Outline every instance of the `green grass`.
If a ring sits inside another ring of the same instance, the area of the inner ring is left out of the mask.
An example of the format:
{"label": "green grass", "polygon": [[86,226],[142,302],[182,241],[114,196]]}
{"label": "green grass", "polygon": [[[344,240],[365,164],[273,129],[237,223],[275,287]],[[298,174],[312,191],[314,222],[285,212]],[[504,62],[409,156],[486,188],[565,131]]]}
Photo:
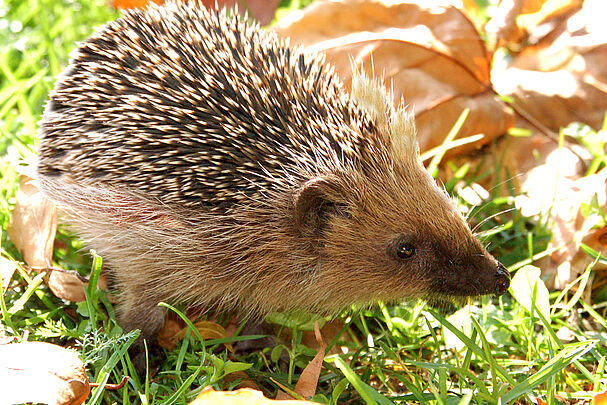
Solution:
{"label": "green grass", "polygon": [[[459,204],[475,224],[488,217],[479,230],[495,256],[512,269],[521,269],[520,282],[501,298],[484,298],[448,318],[418,302],[393,306],[377,305],[372,308],[342,314],[343,329],[327,346],[348,348],[348,353],[326,357],[315,400],[326,404],[367,402],[381,404],[412,402],[446,404],[526,402],[537,395],[550,404],[590,399],[594,393],[606,390],[605,361],[605,305],[580,300],[593,273],[592,266],[573,283],[573,288],[546,294],[542,281],[534,278],[535,269],[524,266],[546,253],[551,234],[545,218],[525,218],[514,207],[515,193],[510,174],[499,164],[503,157],[495,155],[490,170],[474,169],[467,165],[457,167],[450,163],[454,177],[444,184],[449,192],[456,194],[461,187],[494,176],[496,186],[489,191],[490,196],[481,207],[470,207],[460,196]],[[155,378],[143,382],[134,377],[120,390],[105,390],[103,384],[120,382],[124,375],[135,376],[126,350],[137,335],[121,333],[106,293],[96,288],[95,281],[100,269],[100,258],[91,259],[77,239],[60,228],[54,260],[58,266],[92,274],[85,303],[73,304],[58,300],[43,284],[41,275],[27,274],[20,257],[5,233],[17,188],[17,168],[35,155],[37,123],[56,75],[65,67],[74,44],[88,36],[96,26],[119,15],[102,1],[16,0],[0,3],[0,222],[2,226],[2,254],[19,266],[9,289],[0,300],[2,319],[0,333],[21,340],[42,340],[77,348],[86,364],[90,380],[102,385],[92,391],[87,403],[188,403],[204,388],[233,389],[239,381],[230,381],[229,375],[242,369],[271,397],[278,389],[273,380],[293,389],[303,367],[314,357],[314,351],[302,343],[303,330],[311,326],[288,319],[284,322],[292,337],[277,348],[236,355],[228,353],[221,338],[203,342],[191,328],[175,350],[163,354],[166,358]],[[605,165],[604,145],[586,127],[570,128],[596,156],[589,172]],[[605,219],[605,215],[594,201],[588,201],[585,213]],[[562,343],[556,335],[565,328],[574,336],[570,343]],[[282,367],[281,352],[288,354],[288,366]],[[606,297],[605,287],[592,296]],[[589,256],[597,253],[587,248]],[[233,342],[244,337],[226,339]]]}

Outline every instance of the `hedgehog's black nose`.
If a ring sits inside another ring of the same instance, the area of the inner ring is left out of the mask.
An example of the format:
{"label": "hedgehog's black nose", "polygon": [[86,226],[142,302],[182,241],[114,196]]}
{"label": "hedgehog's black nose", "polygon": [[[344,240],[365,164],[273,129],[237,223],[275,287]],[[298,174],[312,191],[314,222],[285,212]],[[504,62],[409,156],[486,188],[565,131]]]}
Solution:
{"label": "hedgehog's black nose", "polygon": [[504,294],[507,290],[510,284],[510,276],[509,272],[502,264],[498,262],[497,265],[496,279],[495,288],[495,292],[498,296]]}

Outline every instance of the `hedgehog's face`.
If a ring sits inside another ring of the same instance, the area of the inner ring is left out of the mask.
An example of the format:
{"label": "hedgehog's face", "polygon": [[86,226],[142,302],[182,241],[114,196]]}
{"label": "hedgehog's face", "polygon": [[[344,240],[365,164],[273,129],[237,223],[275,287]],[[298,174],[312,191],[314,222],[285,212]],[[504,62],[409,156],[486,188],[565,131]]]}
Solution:
{"label": "hedgehog's face", "polygon": [[322,295],[342,306],[358,302],[367,302],[379,299],[390,301],[406,298],[424,297],[434,301],[450,300],[454,297],[477,296],[504,292],[509,286],[509,273],[475,239],[464,220],[447,197],[421,167],[408,169],[400,174],[392,173],[371,178],[362,175],[354,179],[352,174],[337,178],[323,178],[310,181],[297,196],[296,218],[302,237],[319,258],[319,288],[326,289]]}
{"label": "hedgehog's face", "polygon": [[306,183],[295,198],[295,221],[305,246],[316,255],[316,266],[313,279],[318,296],[326,303],[343,306],[357,302],[368,302],[380,299],[391,301],[407,298],[425,297],[433,301],[441,301],[448,297],[476,296],[504,292],[509,286],[509,273],[476,240],[465,222],[444,192],[438,188],[419,160],[413,117],[400,108],[396,111],[392,106],[392,98],[385,90],[363,76],[354,75],[352,83],[352,99],[362,110],[358,113],[371,123],[374,130],[363,133],[365,127],[358,128],[360,135],[355,163],[330,174],[320,175]]}

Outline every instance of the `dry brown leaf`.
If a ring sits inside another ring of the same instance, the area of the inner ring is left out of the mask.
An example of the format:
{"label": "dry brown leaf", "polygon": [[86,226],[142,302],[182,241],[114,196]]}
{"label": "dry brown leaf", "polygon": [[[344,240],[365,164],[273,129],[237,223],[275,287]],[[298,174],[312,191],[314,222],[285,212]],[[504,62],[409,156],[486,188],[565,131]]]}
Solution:
{"label": "dry brown leaf", "polygon": [[[579,73],[563,70],[552,72],[542,72],[509,68],[500,75],[495,84],[499,91],[512,97],[516,104],[545,126],[555,131],[573,122],[583,122],[596,129],[600,128],[607,106],[607,86],[586,73]],[[607,47],[605,55],[607,59]]]}
{"label": "dry brown leaf", "polygon": [[[8,229],[9,236],[17,248],[21,252],[26,263],[34,269],[43,269],[52,267],[53,246],[57,225],[57,209],[54,203],[40,192],[35,180],[25,174],[20,175],[20,189],[17,194],[17,203],[11,214],[11,219]],[[74,275],[57,271],[51,271],[46,281],[50,289],[57,297],[75,302],[84,301],[84,283]]]}
{"label": "dry brown leaf", "polygon": [[595,405],[607,405],[607,390],[603,392],[596,394],[593,399],[592,404]]}
{"label": "dry brown leaf", "polygon": [[[542,163],[524,172],[521,178],[521,195],[516,198],[516,205],[525,216],[541,215],[550,215],[553,235],[551,248],[561,247],[541,263],[544,274],[554,274],[554,287],[561,289],[578,276],[590,262],[590,258],[579,249],[582,242],[605,254],[605,250],[598,241],[598,237],[603,231],[599,229],[593,229],[594,223],[583,217],[580,211],[582,203],[588,203],[596,193],[600,207],[607,208],[607,168],[592,176],[581,177],[579,173],[579,159],[569,150],[564,148],[560,149],[554,144],[546,143],[543,150]],[[517,147],[510,150],[511,155],[516,155]],[[526,154],[532,154],[530,149]]]}
{"label": "dry brown leaf", "polygon": [[305,368],[302,372],[295,388],[295,392],[305,398],[312,398],[315,394],[318,381],[321,372],[325,354],[326,347],[319,329],[318,321],[316,321],[314,329],[316,340],[319,345],[318,352],[309,364]]}
{"label": "dry brown leaf", "polygon": [[[564,244],[568,243],[565,247],[554,252],[550,257],[549,265],[542,268],[546,272],[555,271],[554,280],[554,288],[562,289],[582,273],[593,260],[587,254],[580,250],[580,244],[583,243],[600,252],[603,256],[607,255],[607,250],[601,242],[601,236],[605,234],[607,229],[593,229],[594,222],[583,217],[580,211],[581,202],[589,202],[593,195],[597,194],[599,204],[603,209],[607,209],[606,195],[607,191],[607,168],[599,173],[579,179],[572,184],[568,190],[563,190],[561,195],[563,199],[556,202],[551,214],[555,225],[552,227],[553,237],[549,247],[558,247]],[[597,263],[593,269],[597,270],[606,270],[607,266]]]}
{"label": "dry brown leaf", "polygon": [[211,387],[206,387],[190,405],[269,405],[273,404],[288,405],[315,404],[317,402],[290,400],[273,400],[264,397],[261,391],[254,390],[245,388],[233,391],[216,391]]}
{"label": "dry brown leaf", "polygon": [[485,29],[488,35],[492,37],[497,46],[501,46],[505,44],[514,43],[519,43],[524,36],[524,31],[517,25],[517,18],[523,11],[526,2],[523,0],[502,0],[499,4],[492,16],[491,20],[486,24]]}
{"label": "dry brown leaf", "polygon": [[236,386],[232,388],[247,388],[255,390],[260,390],[260,388],[256,382],[252,380],[246,372],[242,371],[236,371],[228,374],[224,376],[222,380],[224,388],[229,387],[235,380],[241,379]]}
{"label": "dry brown leaf", "polygon": [[165,322],[163,328],[159,331],[157,335],[156,342],[159,346],[166,349],[170,351],[174,350],[179,340],[176,335],[183,329],[183,325],[176,320],[168,318]]}
{"label": "dry brown leaf", "polygon": [[529,46],[515,58],[510,66],[502,72],[493,72],[493,82],[496,89],[502,94],[511,96],[519,106],[548,128],[556,130],[574,121],[583,122],[596,129],[601,127],[607,106],[607,33],[604,22],[604,1],[585,1],[580,11],[565,19],[541,39],[536,46]]}
{"label": "dry brown leaf", "polygon": [[[546,3],[550,3],[555,1],[552,0],[524,0],[523,5],[521,12],[521,14],[528,14],[535,13],[539,12]],[[556,1],[562,2],[563,0],[558,0]],[[569,0],[564,0],[566,1],[571,1]]]}
{"label": "dry brown leaf", "polygon": [[21,252],[26,263],[30,266],[36,268],[46,268],[52,265],[53,244],[57,225],[57,211],[54,203],[39,191],[34,180],[23,173],[20,177],[20,188],[17,194],[17,202],[11,214],[11,219],[7,230],[10,238],[16,247]]}
{"label": "dry brown leaf", "polygon": [[[326,0],[314,3],[303,11],[283,19],[277,31],[280,35],[290,37],[292,43],[303,44],[310,52],[324,52],[346,85],[350,84],[352,75],[351,60],[369,74],[382,77],[386,87],[393,88],[396,105],[403,95],[407,104],[411,105],[417,118],[418,139],[422,151],[440,145],[465,107],[472,110],[458,137],[464,137],[481,133],[485,135],[484,142],[504,133],[513,123],[513,117],[491,90],[490,69],[490,57],[475,27],[458,8],[438,2],[418,1],[396,2],[364,0],[331,1]],[[461,151],[479,146],[469,144],[461,147]]]}
{"label": "dry brown leaf", "polygon": [[[324,341],[331,341],[336,338],[344,326],[344,322],[340,319],[333,319],[326,322],[321,330]],[[307,347],[318,350],[320,346],[316,338],[315,331],[302,331],[301,343]],[[333,345],[327,355],[336,354],[343,354],[342,350],[346,348],[337,345]],[[340,339],[343,341],[351,341],[351,337],[347,333],[342,335]],[[291,335],[286,333],[285,341],[290,341]]]}
{"label": "dry brown leaf", "polygon": [[42,342],[25,342],[0,345],[0,396],[3,403],[42,403],[62,405],[74,405],[84,403],[90,391],[89,383],[84,365],[75,352],[53,344]]}
{"label": "dry brown leaf", "polygon": [[14,262],[4,257],[0,257],[0,278],[2,286],[2,290],[1,293],[5,293],[8,288],[11,279],[17,267]]}
{"label": "dry brown leaf", "polygon": [[[294,390],[298,394],[305,398],[312,398],[315,394],[319,376],[322,369],[322,365],[324,360],[325,352],[326,347],[319,329],[318,320],[315,323],[314,329],[316,340],[319,346],[317,353],[313,359],[308,364],[302,372]],[[293,399],[290,395],[282,391],[279,391],[275,399]]]}
{"label": "dry brown leaf", "polygon": [[[175,347],[178,341],[184,338],[188,327],[181,327],[179,322],[175,321],[167,320],[164,327],[159,333],[158,343],[162,347],[171,350]],[[217,339],[227,337],[225,329],[220,325],[214,322],[204,321],[200,321],[193,324],[198,331],[203,339]],[[224,344],[230,352],[234,352],[232,345],[228,343]]]}
{"label": "dry brown leaf", "polygon": [[561,17],[565,17],[581,8],[583,0],[526,0],[521,15],[517,19],[517,23],[523,30],[530,31],[530,35],[533,41],[538,35],[533,32],[536,30],[540,33],[546,34],[546,27],[538,28],[544,24],[552,25],[560,23]]}
{"label": "dry brown leaf", "polygon": [[[73,274],[56,270],[52,270],[46,280],[46,284],[56,297],[74,302],[80,302],[85,300],[85,291],[86,285],[80,278]],[[107,290],[107,280],[105,275],[102,271],[97,282],[97,288],[103,290]]]}
{"label": "dry brown leaf", "polygon": [[[541,23],[551,19],[551,23],[557,23],[557,19],[581,6],[582,0],[502,0],[492,14],[492,19],[485,25],[485,31],[492,40],[498,46],[505,46],[517,52],[526,45],[525,42],[534,42],[534,35],[532,31]],[[545,33],[546,27],[540,30]]]}
{"label": "dry brown leaf", "polygon": [[78,302],[85,301],[85,284],[75,275],[58,271],[51,271],[46,283],[56,297],[74,302]]}

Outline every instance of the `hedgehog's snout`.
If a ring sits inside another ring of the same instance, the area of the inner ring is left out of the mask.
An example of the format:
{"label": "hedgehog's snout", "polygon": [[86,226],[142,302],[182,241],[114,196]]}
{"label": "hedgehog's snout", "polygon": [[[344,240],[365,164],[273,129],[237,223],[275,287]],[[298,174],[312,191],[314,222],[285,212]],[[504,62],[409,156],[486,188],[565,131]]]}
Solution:
{"label": "hedgehog's snout", "polygon": [[509,287],[510,283],[510,275],[508,270],[499,262],[497,262],[497,270],[495,276],[495,294],[500,295],[505,293]]}

